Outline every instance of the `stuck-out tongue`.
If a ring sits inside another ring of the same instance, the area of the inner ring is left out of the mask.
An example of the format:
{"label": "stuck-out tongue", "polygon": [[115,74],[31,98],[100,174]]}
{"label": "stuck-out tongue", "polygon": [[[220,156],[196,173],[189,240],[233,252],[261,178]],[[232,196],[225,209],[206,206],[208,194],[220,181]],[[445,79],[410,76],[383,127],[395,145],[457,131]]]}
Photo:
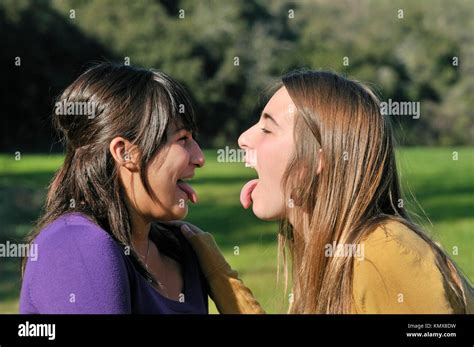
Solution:
{"label": "stuck-out tongue", "polygon": [[192,203],[196,203],[197,201],[197,194],[189,184],[183,181],[179,181],[177,184],[180,189],[184,191],[187,195],[189,199]]}
{"label": "stuck-out tongue", "polygon": [[240,197],[240,201],[242,205],[245,209],[249,208],[252,202],[251,194],[255,187],[258,183],[258,179],[254,179],[246,183],[241,190]]}

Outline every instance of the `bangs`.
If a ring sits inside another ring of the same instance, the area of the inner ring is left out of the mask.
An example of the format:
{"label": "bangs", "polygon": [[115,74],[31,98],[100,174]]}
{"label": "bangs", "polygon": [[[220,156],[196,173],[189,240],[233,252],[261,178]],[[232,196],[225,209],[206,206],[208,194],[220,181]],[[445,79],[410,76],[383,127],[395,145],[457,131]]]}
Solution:
{"label": "bangs", "polygon": [[159,84],[162,89],[166,92],[169,103],[168,112],[168,121],[167,127],[173,127],[176,129],[184,129],[194,133],[198,131],[195,117],[195,113],[189,94],[182,85],[172,78],[164,73],[152,70],[154,82]]}
{"label": "bangs", "polygon": [[170,114],[168,126],[178,130],[184,129],[193,133],[193,134],[197,133],[197,125],[195,119],[195,113],[191,103],[190,103],[188,97],[183,99],[176,100],[176,104],[177,108],[176,110],[173,109]]}

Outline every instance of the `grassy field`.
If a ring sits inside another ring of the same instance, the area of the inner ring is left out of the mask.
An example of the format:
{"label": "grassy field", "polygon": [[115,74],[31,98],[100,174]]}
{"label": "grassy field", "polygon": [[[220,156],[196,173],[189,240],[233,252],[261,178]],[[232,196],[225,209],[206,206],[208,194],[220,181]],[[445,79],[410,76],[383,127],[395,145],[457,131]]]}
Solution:
{"label": "grassy field", "polygon": [[[240,272],[241,276],[268,312],[275,313],[285,312],[288,306],[281,284],[276,283],[276,224],[259,221],[250,210],[243,210],[238,199],[241,187],[249,179],[255,177],[255,171],[246,168],[240,163],[218,163],[216,151],[208,150],[206,154],[207,162],[205,167],[198,171],[193,185],[198,193],[200,201],[197,205],[191,206],[188,220],[213,233],[232,266]],[[427,230],[447,251],[471,280],[474,276],[474,148],[418,148],[402,149],[398,155],[403,180],[416,197],[424,212],[416,205],[411,205],[420,217]],[[54,172],[62,162],[62,157],[57,155],[25,155],[17,162],[13,155],[0,155],[0,243],[21,239],[30,230],[31,224],[37,217],[46,192],[46,187]],[[20,284],[18,258],[0,258],[0,313],[17,313]],[[453,152],[457,152],[458,160],[453,160]],[[211,312],[216,312],[215,308],[211,303]],[[457,255],[452,252],[457,246]]]}

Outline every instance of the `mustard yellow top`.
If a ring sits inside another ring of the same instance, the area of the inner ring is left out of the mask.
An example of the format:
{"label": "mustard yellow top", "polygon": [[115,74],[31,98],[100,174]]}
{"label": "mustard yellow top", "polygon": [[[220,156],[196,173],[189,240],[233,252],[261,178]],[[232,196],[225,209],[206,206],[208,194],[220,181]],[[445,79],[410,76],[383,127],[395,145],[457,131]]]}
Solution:
{"label": "mustard yellow top", "polygon": [[[429,244],[409,228],[398,222],[391,221],[376,229],[366,237],[362,243],[364,247],[364,259],[355,261],[354,270],[353,288],[355,303],[355,313],[431,313],[435,314],[448,313],[461,313],[464,308],[452,306],[454,301],[449,299],[452,295],[435,261],[435,256]],[[458,274],[463,283],[463,288],[471,308],[473,309],[473,297],[472,288],[462,276]]]}
{"label": "mustard yellow top", "polygon": [[[414,232],[399,222],[388,222],[371,232],[360,244],[361,258],[355,260],[353,279],[353,291],[355,304],[354,313],[438,313],[461,313],[463,308],[451,303],[455,301],[449,299],[452,295],[435,262],[434,254],[429,245]],[[236,271],[232,270],[222,255],[212,236],[208,233],[202,233],[188,238],[196,252],[210,287],[210,295],[220,313],[265,313],[250,291],[240,280]],[[467,304],[467,313],[474,313],[474,296],[472,286],[460,275]]]}

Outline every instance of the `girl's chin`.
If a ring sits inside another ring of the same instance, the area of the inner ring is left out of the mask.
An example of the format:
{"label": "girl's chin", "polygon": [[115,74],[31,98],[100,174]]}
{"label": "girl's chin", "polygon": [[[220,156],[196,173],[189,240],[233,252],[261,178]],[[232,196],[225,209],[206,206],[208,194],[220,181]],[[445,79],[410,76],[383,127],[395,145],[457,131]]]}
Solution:
{"label": "girl's chin", "polygon": [[257,202],[259,201],[254,201],[252,205],[252,210],[256,217],[262,220],[267,221],[274,221],[280,219],[281,219],[282,212],[280,210],[267,205],[261,205]]}
{"label": "girl's chin", "polygon": [[187,216],[188,212],[188,208],[187,204],[184,204],[184,206],[177,205],[173,208],[172,212],[174,216],[174,220],[178,220],[183,219]]}
{"label": "girl's chin", "polygon": [[180,220],[184,219],[187,215],[188,213],[188,209],[187,204],[183,207],[179,205],[175,205],[171,207],[165,212],[160,214],[154,217],[155,220],[164,222],[169,221]]}

